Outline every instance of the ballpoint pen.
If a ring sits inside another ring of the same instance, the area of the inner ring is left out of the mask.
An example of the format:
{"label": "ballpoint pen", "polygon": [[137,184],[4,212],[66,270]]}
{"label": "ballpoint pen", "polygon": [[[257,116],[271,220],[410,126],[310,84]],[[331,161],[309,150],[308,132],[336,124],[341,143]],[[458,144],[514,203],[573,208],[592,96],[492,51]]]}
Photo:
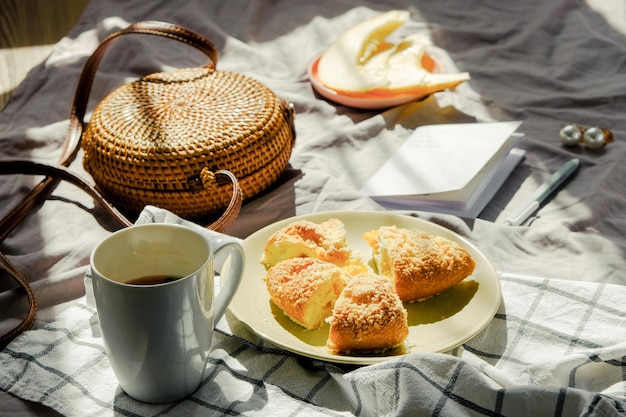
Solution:
{"label": "ballpoint pen", "polygon": [[525,203],[521,205],[514,211],[512,216],[508,217],[503,223],[506,224],[516,226],[521,224],[532,215],[549,196],[568,178],[576,171],[580,163],[579,159],[575,158],[564,164],[547,180],[539,187]]}

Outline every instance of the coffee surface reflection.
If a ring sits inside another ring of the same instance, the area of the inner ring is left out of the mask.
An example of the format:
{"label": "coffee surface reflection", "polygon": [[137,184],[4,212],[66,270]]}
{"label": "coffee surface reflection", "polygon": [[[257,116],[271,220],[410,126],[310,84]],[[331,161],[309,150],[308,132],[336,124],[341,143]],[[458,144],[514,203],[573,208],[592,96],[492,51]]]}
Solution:
{"label": "coffee surface reflection", "polygon": [[149,276],[144,276],[127,281],[126,284],[133,285],[155,285],[162,284],[174,281],[179,279],[183,277],[176,277],[168,275],[147,275]]}

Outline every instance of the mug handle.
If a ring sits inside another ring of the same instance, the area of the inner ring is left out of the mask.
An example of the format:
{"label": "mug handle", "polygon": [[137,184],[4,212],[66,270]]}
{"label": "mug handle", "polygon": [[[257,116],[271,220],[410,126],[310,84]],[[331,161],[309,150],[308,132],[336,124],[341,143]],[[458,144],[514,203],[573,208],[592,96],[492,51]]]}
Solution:
{"label": "mug handle", "polygon": [[[222,318],[230,302],[234,296],[243,276],[245,257],[244,251],[239,239],[217,232],[209,230],[209,239],[214,255],[214,272],[220,272],[230,253],[231,259],[227,276],[223,277],[220,273],[221,283],[220,290],[215,298],[214,321],[215,324]],[[223,251],[230,249],[229,254]]]}

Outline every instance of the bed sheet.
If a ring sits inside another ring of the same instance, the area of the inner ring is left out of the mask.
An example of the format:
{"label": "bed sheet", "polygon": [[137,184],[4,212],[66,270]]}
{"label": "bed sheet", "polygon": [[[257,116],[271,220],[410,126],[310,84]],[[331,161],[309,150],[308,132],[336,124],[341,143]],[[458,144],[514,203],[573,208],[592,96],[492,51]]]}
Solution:
{"label": "bed sheet", "polygon": [[[32,70],[0,114],[0,153],[3,158],[24,158],[55,163],[61,150],[76,82],[86,58],[106,35],[139,20],[162,20],[187,26],[211,39],[221,52],[218,69],[240,72],[258,79],[295,106],[297,140],[288,169],[272,189],[246,203],[230,234],[243,238],[269,223],[294,215],[326,210],[383,210],[359,189],[415,128],[428,124],[521,120],[526,157],[477,220],[423,212],[413,213],[443,225],[472,240],[490,257],[499,271],[566,280],[626,285],[626,163],[626,117],[626,6],[620,0],[533,0],[518,2],[448,0],[439,2],[398,0],[372,1],[340,0],[302,1],[260,0],[155,2],[93,0],[69,35],[62,39],[43,63]],[[471,80],[452,91],[441,92],[416,102],[377,111],[354,110],[325,100],[315,93],[307,77],[307,65],[346,29],[365,19],[391,9],[409,9],[412,21],[402,30],[424,32],[451,57],[458,70],[470,72]],[[31,281],[41,306],[36,328],[55,319],[70,303],[84,295],[83,277],[92,247],[118,226],[90,198],[71,185],[62,184],[35,214],[31,215],[3,244],[3,250]],[[91,96],[90,109],[116,86],[150,72],[204,64],[203,55],[167,40],[137,38],[113,47],[100,67]],[[552,172],[572,156],[582,160],[578,173],[540,209],[527,227],[502,226],[502,221]],[[616,141],[598,150],[562,147],[557,135],[564,122],[611,129]],[[0,177],[0,215],[5,213],[39,180],[34,177]],[[3,329],[25,308],[22,294],[3,280],[0,284],[0,311]],[[43,411],[1,392],[0,412],[27,415]],[[87,178],[79,159],[70,167]]]}

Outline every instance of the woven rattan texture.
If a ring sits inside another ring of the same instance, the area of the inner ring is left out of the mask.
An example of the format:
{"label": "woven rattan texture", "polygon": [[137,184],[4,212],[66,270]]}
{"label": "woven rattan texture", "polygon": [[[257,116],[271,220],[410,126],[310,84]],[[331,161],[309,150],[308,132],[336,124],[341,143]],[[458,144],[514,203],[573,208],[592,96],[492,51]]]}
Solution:
{"label": "woven rattan texture", "polygon": [[263,191],[277,179],[288,163],[294,141],[292,113],[285,103],[263,84],[245,75],[216,70],[210,67],[199,67],[149,75],[119,88],[111,93],[96,107],[83,137],[84,165],[106,197],[122,208],[134,211],[140,210],[147,204],[153,204],[170,210],[182,216],[195,217],[212,213],[224,208],[230,200],[232,186],[215,184],[211,172],[222,169],[229,170],[237,177],[245,198],[249,198]]}

